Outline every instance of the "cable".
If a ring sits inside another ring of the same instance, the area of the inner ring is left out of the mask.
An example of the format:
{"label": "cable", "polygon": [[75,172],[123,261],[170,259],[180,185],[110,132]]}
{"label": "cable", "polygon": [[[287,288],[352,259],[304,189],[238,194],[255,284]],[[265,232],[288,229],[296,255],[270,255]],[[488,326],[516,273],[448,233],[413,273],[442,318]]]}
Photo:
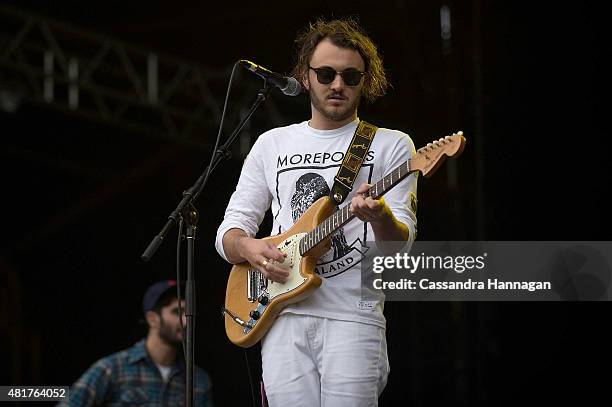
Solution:
{"label": "cable", "polygon": [[[236,68],[240,65],[238,60],[234,65],[231,72],[229,80],[223,107],[220,123],[217,136],[214,147],[211,154],[211,158],[203,181],[203,186],[207,183],[210,173],[211,173],[213,161],[217,151],[221,137],[223,127],[230,93]],[[199,193],[197,190],[194,196],[194,200],[198,197]]]}
{"label": "cable", "polygon": [[246,364],[249,380],[249,381],[251,392],[253,407],[257,407],[256,403],[254,387],[253,386],[253,380],[252,378],[250,366],[247,353],[247,350],[243,348]]}
{"label": "cable", "polygon": [[[182,340],[183,353],[185,360],[185,364],[187,364],[186,357],[186,340],[185,329],[183,322],[182,315],[183,315],[181,303],[182,296],[180,287],[181,283],[180,273],[181,259],[180,255],[181,251],[181,246],[183,234],[183,228],[184,228],[182,214],[179,218],[178,235],[176,261],[177,287],[177,296],[179,303],[179,315],[180,325],[183,333]],[[231,72],[223,108],[218,132],[208,168],[202,184],[206,184],[211,171],[211,166],[219,144],[221,136],[230,93],[234,75],[236,68],[239,64],[238,60],[234,65]],[[197,197],[197,195],[192,198],[194,202]]]}
{"label": "cable", "polygon": [[[217,152],[221,137],[230,93],[236,68],[240,65],[238,60],[234,65],[231,72],[225,98],[217,136],[214,147],[211,154],[211,158],[205,175],[201,185],[205,185],[207,182],[211,172],[213,161]],[[179,302],[179,314],[181,315],[180,322],[183,333],[183,341],[182,339],[184,357],[186,358],[186,339],[182,320],[180,282],[180,254],[181,240],[183,233],[183,219],[180,215],[179,228],[179,235],[177,245],[177,261],[176,265],[177,273],[177,294]],[[244,349],[244,352],[250,387],[253,407],[257,407],[256,403],[255,392],[246,349]],[[193,200],[197,199],[199,192],[196,191]]]}
{"label": "cable", "polygon": [[[234,74],[236,69],[240,62],[238,60],[234,65],[231,73],[229,81],[221,119],[221,123],[219,129],[216,142],[212,154],[211,162],[208,167],[204,182],[205,183],[207,182],[211,169],[212,161],[217,151],[218,145],[221,137],[221,133],[228,101]],[[253,407],[257,407],[254,388],[253,383],[248,357],[246,349],[243,349],[244,353],[250,388],[251,392],[252,402]],[[264,83],[265,88],[266,83]]]}
{"label": "cable", "polygon": [[179,311],[179,320],[182,332],[182,338],[183,356],[185,359],[185,365],[186,363],[186,340],[185,329],[182,316],[183,314],[182,304],[181,283],[181,275],[180,271],[181,267],[181,248],[183,233],[184,225],[182,215],[179,219],[178,229],[178,233],[176,259],[177,290],[177,295]]}

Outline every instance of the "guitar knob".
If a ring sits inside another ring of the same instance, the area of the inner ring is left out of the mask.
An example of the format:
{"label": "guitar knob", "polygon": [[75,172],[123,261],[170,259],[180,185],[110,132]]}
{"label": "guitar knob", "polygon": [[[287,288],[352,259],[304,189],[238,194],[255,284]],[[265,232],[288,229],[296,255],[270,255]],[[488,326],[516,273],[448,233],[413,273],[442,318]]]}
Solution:
{"label": "guitar knob", "polygon": [[261,296],[259,299],[259,303],[263,305],[267,305],[269,301],[269,298],[266,296]]}
{"label": "guitar knob", "polygon": [[260,318],[260,313],[258,311],[254,310],[251,310],[249,314],[252,319],[256,320]]}

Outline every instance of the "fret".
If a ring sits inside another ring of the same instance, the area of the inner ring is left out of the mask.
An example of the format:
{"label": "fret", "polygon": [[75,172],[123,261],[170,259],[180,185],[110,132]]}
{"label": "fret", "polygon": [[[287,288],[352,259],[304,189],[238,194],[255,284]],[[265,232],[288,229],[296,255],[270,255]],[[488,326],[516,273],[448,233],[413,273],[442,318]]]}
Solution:
{"label": "fret", "polygon": [[[309,232],[300,240],[299,247],[302,254],[308,251],[328,237],[337,229],[351,219],[353,215],[350,210],[350,204],[335,211],[331,216],[326,219],[319,225]],[[411,173],[410,166],[410,160],[403,163],[394,169],[371,187],[366,194],[375,199],[379,198],[407,175]]]}
{"label": "fret", "polygon": [[[300,240],[299,247],[302,254],[308,251],[328,237],[342,225],[349,221],[354,215],[350,212],[350,204],[337,210],[320,224],[308,233]],[[382,195],[395,186],[398,182],[411,173],[410,164],[410,159],[409,159],[394,169],[373,185],[366,193],[368,195],[374,199],[379,199]]]}

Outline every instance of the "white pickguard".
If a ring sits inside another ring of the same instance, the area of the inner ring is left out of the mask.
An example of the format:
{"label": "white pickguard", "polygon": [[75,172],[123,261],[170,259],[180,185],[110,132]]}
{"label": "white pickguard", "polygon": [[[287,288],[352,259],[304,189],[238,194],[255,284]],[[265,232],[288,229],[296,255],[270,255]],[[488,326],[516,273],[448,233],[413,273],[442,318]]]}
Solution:
{"label": "white pickguard", "polygon": [[301,276],[299,271],[302,257],[299,251],[299,241],[307,233],[299,233],[290,237],[277,246],[282,252],[286,254],[285,260],[281,263],[276,263],[276,265],[287,270],[289,274],[288,280],[284,283],[274,282],[271,280],[268,281],[267,291],[270,299],[293,290],[303,284],[306,280],[306,278]]}

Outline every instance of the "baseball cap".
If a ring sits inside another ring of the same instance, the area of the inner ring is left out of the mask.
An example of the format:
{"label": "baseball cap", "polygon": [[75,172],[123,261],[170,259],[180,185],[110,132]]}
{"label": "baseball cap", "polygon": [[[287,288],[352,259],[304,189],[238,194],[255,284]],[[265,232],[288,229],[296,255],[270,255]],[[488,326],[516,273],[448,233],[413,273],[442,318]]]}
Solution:
{"label": "baseball cap", "polygon": [[172,289],[176,289],[177,284],[176,280],[164,280],[155,283],[150,286],[146,291],[143,298],[143,313],[145,314],[149,311],[153,310],[155,306],[158,301],[168,290]]}

